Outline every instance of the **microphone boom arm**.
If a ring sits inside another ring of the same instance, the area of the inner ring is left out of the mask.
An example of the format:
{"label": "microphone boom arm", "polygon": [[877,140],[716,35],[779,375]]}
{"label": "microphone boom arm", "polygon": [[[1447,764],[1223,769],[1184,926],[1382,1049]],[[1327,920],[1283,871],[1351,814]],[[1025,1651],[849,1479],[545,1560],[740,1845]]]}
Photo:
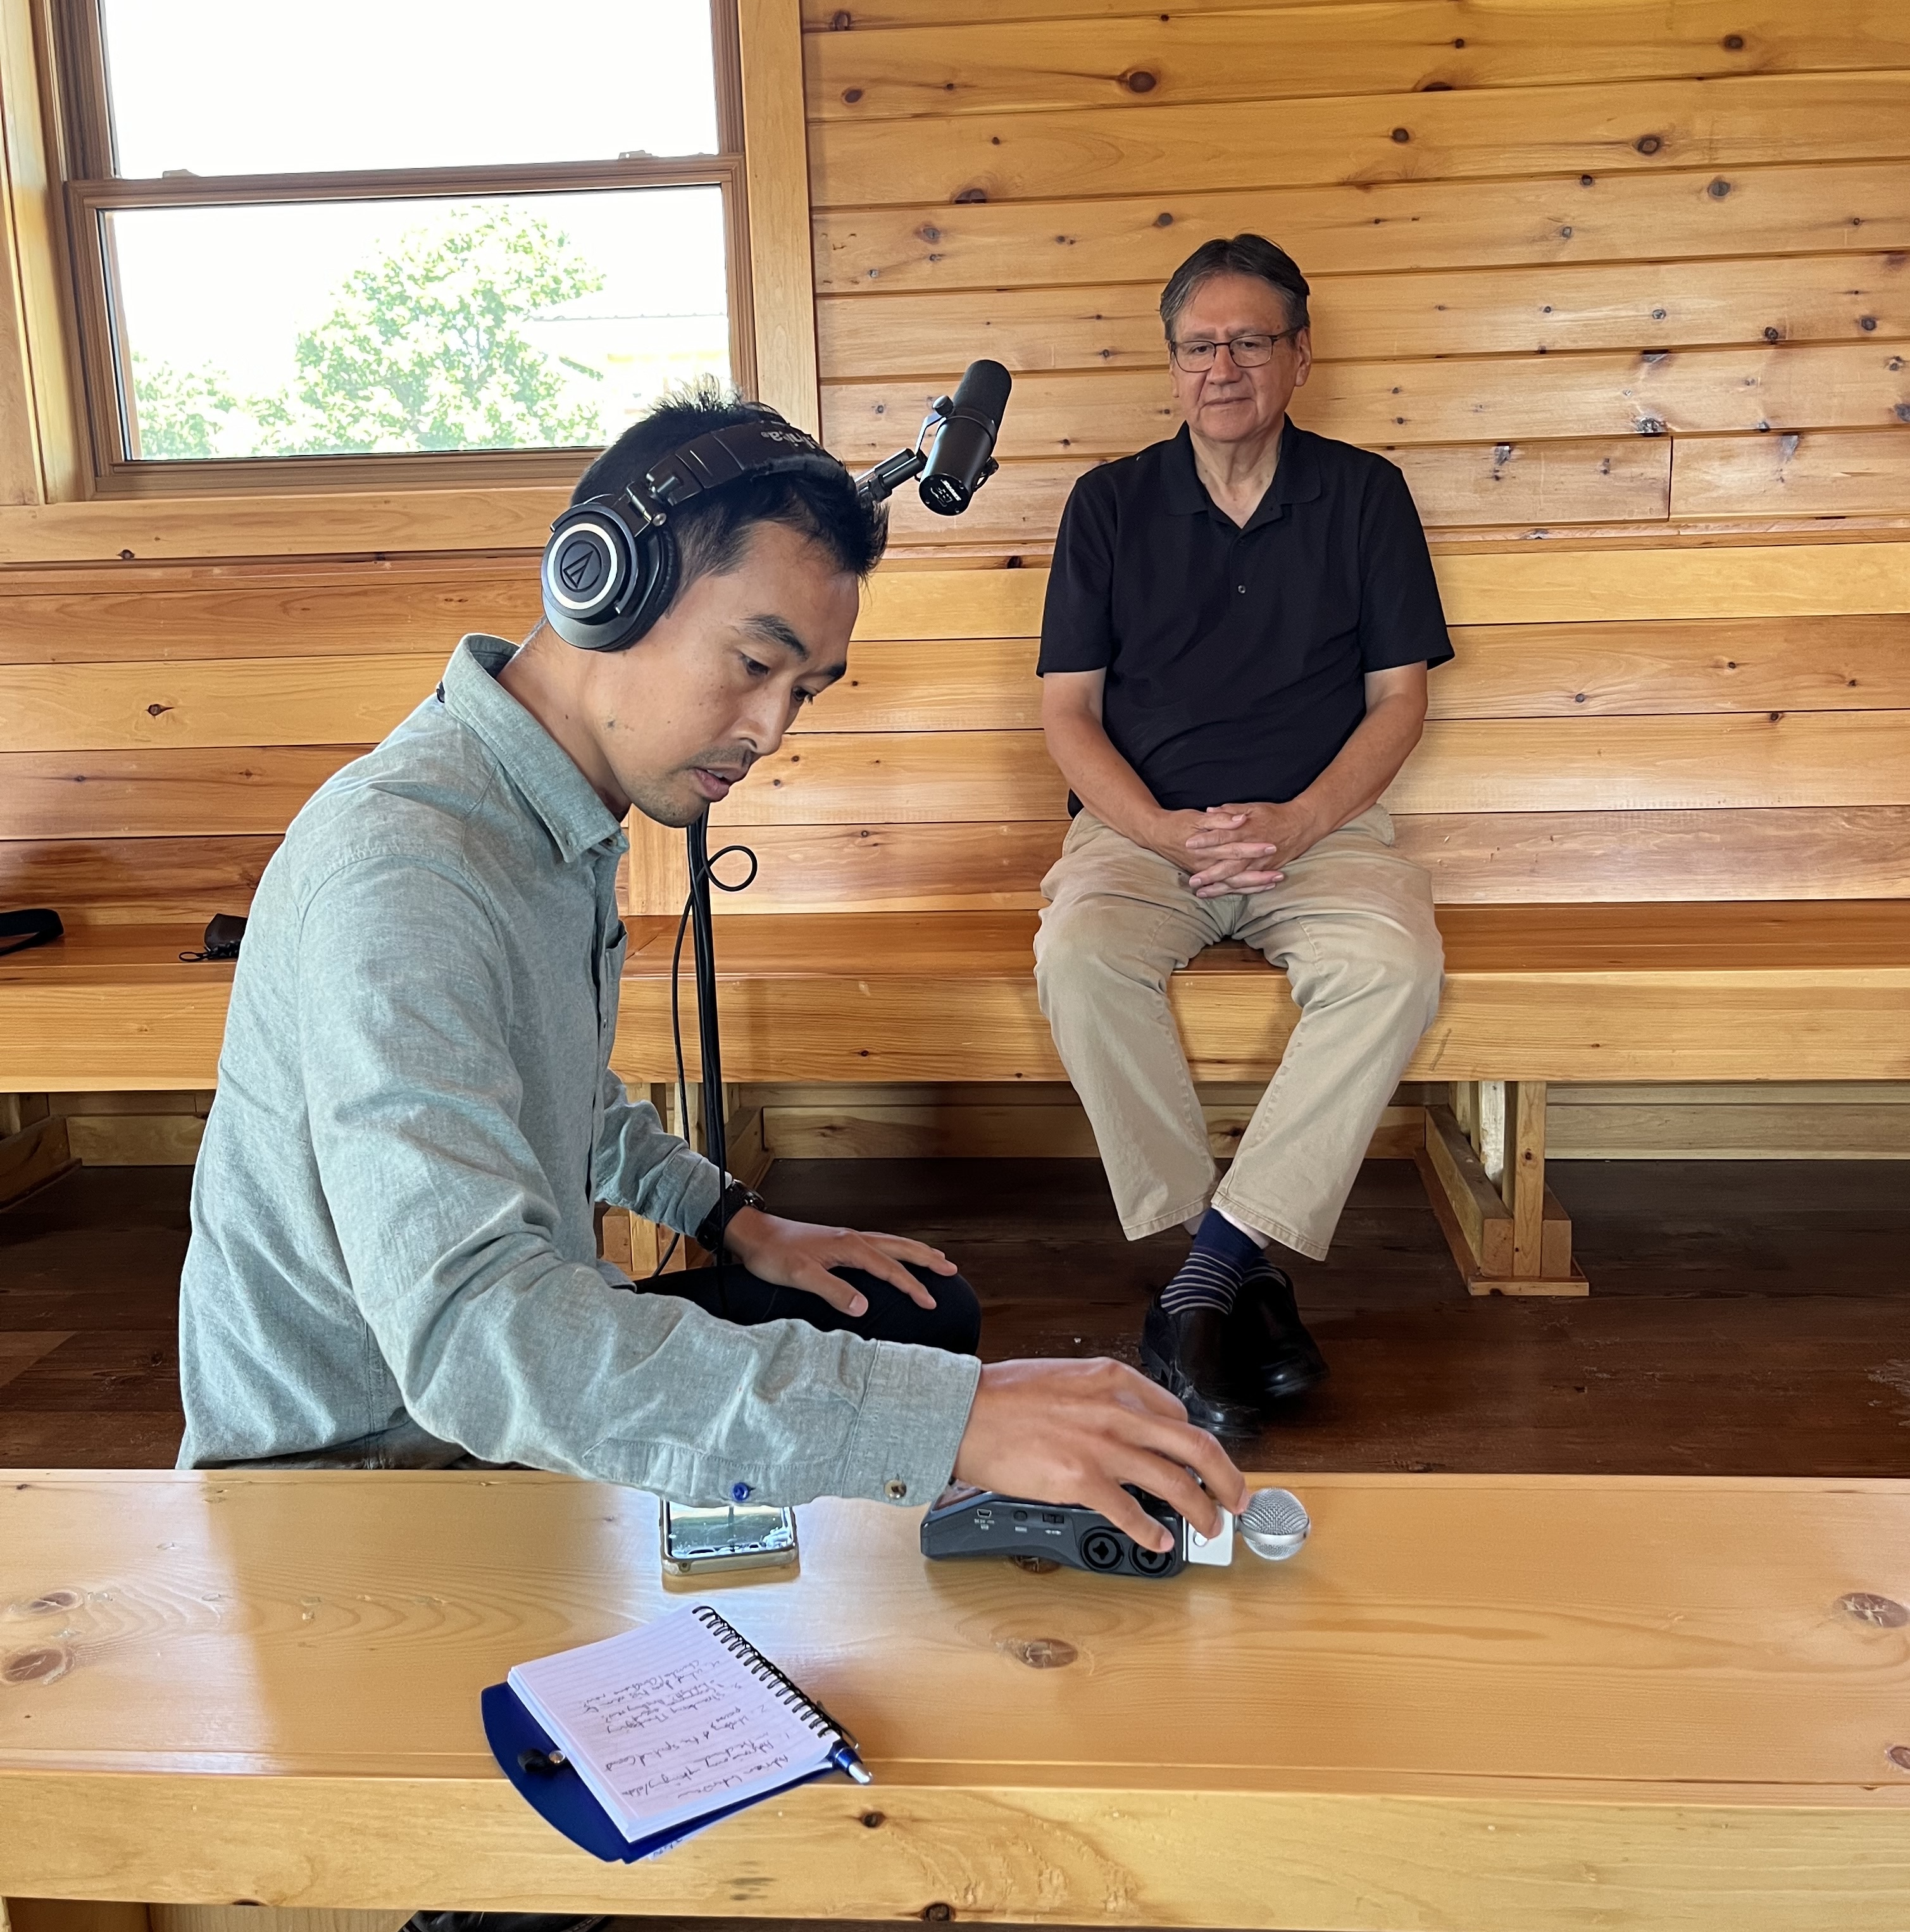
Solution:
{"label": "microphone boom arm", "polygon": [[[723,1097],[710,896],[707,812],[692,823],[686,832],[689,882],[688,913],[692,939],[693,970],[697,1009],[704,1153],[721,1172],[727,1172],[727,1136]],[[996,423],[944,394],[936,400],[923,421],[913,447],[899,450],[855,478],[856,497],[866,506],[882,503],[902,485],[922,476],[932,460],[930,432],[941,433],[956,418],[981,423],[992,439]],[[991,454],[964,489],[956,508],[965,508],[969,492],[996,472],[999,466]],[[1008,374],[997,364],[977,364],[965,375],[962,391],[966,398],[977,372],[993,368],[1001,378],[1000,403],[1006,400]],[[717,1260],[724,1259],[719,1232]]]}
{"label": "microphone boom arm", "polygon": [[953,398],[945,395],[938,399],[923,422],[913,448],[899,450],[855,478],[857,498],[866,506],[881,503],[904,484],[919,476],[926,467],[930,458],[924,446],[931,428],[946,422],[953,410]]}

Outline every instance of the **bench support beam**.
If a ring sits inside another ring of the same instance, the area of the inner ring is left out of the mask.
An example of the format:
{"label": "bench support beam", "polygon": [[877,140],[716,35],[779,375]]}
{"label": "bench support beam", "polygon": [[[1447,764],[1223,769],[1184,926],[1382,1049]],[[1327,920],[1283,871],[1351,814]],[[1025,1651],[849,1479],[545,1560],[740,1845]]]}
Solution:
{"label": "bench support beam", "polygon": [[1585,1276],[1572,1260],[1570,1222],[1545,1178],[1546,1083],[1541,1082],[1456,1083],[1452,1102],[1428,1107],[1425,1148],[1415,1156],[1431,1204],[1470,1294],[1575,1297],[1590,1292]]}
{"label": "bench support beam", "polygon": [[64,1175],[79,1164],[71,1154],[66,1119],[52,1114],[47,1095],[0,1094],[0,1208],[9,1208]]}

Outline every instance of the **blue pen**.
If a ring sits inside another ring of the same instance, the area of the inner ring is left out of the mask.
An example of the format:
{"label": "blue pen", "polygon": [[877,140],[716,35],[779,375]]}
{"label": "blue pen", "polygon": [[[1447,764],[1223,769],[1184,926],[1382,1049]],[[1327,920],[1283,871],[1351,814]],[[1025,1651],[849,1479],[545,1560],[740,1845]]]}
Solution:
{"label": "blue pen", "polygon": [[829,1761],[832,1766],[846,1773],[853,1781],[862,1786],[872,1784],[872,1777],[861,1762],[854,1747],[845,1739],[839,1743],[830,1754]]}

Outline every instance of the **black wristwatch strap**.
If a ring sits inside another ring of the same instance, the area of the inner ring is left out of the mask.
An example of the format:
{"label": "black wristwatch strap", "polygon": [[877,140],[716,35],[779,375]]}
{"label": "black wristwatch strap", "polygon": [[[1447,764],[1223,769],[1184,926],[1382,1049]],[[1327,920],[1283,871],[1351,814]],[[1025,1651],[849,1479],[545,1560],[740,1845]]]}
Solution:
{"label": "black wristwatch strap", "polygon": [[746,1208],[763,1208],[766,1204],[764,1197],[739,1180],[728,1178],[715,1204],[695,1230],[694,1238],[707,1251],[715,1253],[724,1230],[737,1214]]}

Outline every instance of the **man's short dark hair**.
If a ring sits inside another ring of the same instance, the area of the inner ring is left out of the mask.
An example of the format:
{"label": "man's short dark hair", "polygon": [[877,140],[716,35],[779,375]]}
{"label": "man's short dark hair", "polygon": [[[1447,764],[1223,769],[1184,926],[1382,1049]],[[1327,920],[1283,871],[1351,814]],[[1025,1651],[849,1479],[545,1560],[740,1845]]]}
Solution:
{"label": "man's short dark hair", "polygon": [[[865,579],[881,558],[887,541],[887,508],[859,502],[851,475],[845,468],[839,480],[782,476],[734,484],[693,500],[671,517],[680,560],[677,597],[702,577],[727,574],[740,562],[752,526],[761,523],[781,524],[815,544],[839,569]],[[638,481],[668,453],[711,431],[750,422],[784,423],[786,419],[767,404],[746,400],[710,377],[668,392],[589,466],[573,491],[573,504],[599,496],[615,496]]]}
{"label": "man's short dark hair", "polygon": [[1215,238],[1203,244],[1176,268],[1161,293],[1160,310],[1167,339],[1172,342],[1179,315],[1198,290],[1207,282],[1221,275],[1241,275],[1262,280],[1277,290],[1284,299],[1288,328],[1296,330],[1309,326],[1309,286],[1293,259],[1279,247],[1257,234],[1243,233],[1230,238]]}

